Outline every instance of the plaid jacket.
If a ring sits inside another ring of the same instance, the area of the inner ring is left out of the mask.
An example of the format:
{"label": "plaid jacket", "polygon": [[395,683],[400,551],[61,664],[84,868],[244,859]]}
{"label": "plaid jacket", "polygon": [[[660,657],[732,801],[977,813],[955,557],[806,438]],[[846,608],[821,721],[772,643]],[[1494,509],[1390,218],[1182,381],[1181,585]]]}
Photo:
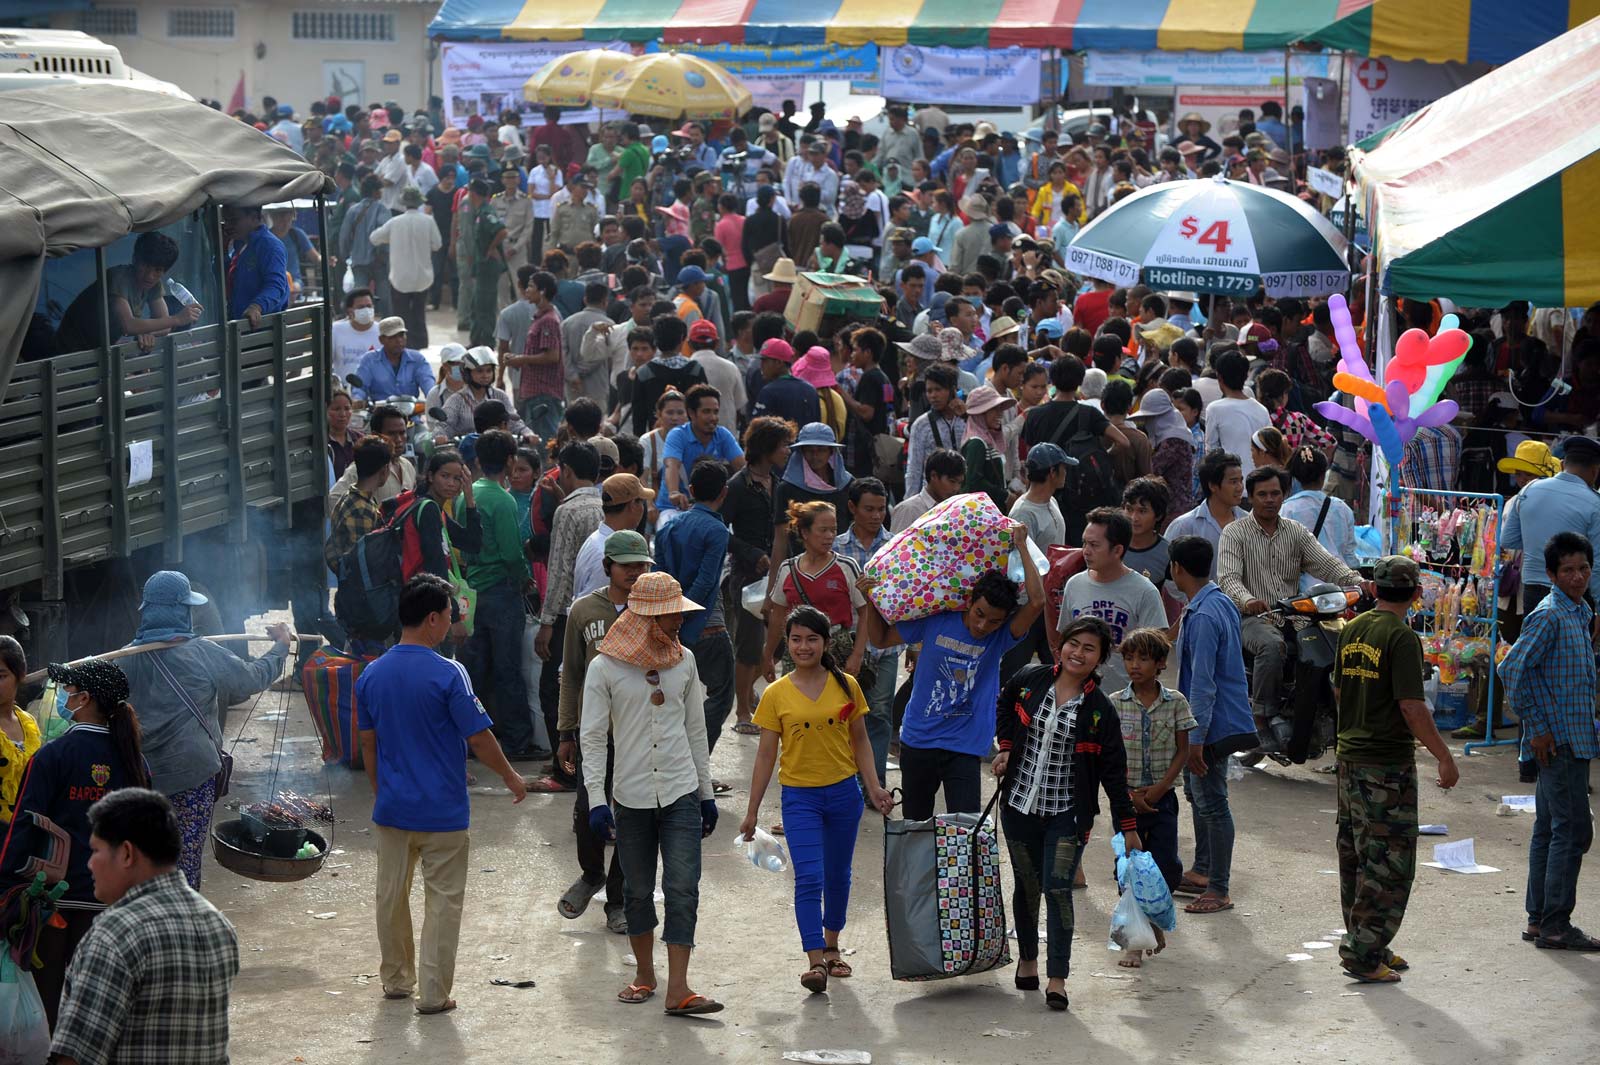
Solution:
{"label": "plaid jacket", "polygon": [[355,486],[337,502],[330,520],[330,533],[324,545],[324,559],[330,570],[337,572],[340,559],[346,554],[367,534],[382,524],[380,506],[376,500]]}

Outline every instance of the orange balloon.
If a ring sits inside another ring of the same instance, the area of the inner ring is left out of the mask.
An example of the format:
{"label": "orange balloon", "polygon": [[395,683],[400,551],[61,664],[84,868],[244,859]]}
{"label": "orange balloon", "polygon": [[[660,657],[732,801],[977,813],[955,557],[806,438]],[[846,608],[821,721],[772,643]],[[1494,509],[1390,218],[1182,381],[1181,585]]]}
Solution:
{"label": "orange balloon", "polygon": [[1383,389],[1374,382],[1366,380],[1346,372],[1339,372],[1334,375],[1333,382],[1335,388],[1351,396],[1381,405],[1388,409],[1387,397]]}

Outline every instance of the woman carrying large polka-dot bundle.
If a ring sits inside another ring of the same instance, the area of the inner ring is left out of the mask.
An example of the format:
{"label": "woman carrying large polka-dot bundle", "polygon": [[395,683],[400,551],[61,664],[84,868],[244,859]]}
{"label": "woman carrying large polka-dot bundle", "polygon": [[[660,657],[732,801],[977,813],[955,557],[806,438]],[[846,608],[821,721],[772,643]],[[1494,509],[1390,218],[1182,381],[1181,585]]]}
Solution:
{"label": "woman carrying large polka-dot bundle", "polygon": [[776,763],[782,788],[783,823],[794,867],[796,919],[810,966],[799,980],[811,992],[825,991],[829,977],[850,977],[852,968],[842,959],[838,943],[848,905],[854,847],[863,807],[862,792],[886,816],[894,804],[878,780],[864,721],[869,706],[856,679],[844,673],[828,651],[829,619],[820,610],[803,604],[789,613],[783,633],[795,670],[766,687],[753,718],[762,731],[752,779],[750,805],[739,832],[744,840],[752,840],[764,794]]}

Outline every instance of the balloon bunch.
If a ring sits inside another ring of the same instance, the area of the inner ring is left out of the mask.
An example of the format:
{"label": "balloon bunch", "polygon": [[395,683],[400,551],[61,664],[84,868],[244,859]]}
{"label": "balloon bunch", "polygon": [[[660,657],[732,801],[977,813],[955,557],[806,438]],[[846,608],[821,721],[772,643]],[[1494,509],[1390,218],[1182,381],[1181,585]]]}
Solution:
{"label": "balloon bunch", "polygon": [[1472,341],[1453,314],[1443,316],[1439,333],[1431,338],[1423,329],[1409,329],[1398,339],[1395,355],[1385,367],[1386,382],[1380,386],[1372,374],[1362,354],[1347,303],[1341,294],[1329,298],[1329,307],[1341,358],[1332,384],[1355,400],[1355,410],[1333,401],[1318,402],[1314,408],[1325,417],[1354,430],[1381,448],[1391,466],[1399,466],[1406,445],[1421,427],[1443,425],[1453,420],[1460,411],[1456,401],[1438,398],[1465,357]]}

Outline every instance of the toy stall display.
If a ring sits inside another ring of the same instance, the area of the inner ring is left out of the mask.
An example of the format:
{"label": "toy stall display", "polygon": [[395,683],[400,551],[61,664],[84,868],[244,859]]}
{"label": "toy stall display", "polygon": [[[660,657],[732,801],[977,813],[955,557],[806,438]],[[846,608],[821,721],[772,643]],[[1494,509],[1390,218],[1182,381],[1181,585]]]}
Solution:
{"label": "toy stall display", "polygon": [[1435,670],[1429,686],[1437,724],[1442,730],[1462,727],[1474,718],[1473,686],[1481,687],[1487,709],[1485,740],[1467,745],[1468,754],[1475,748],[1515,742],[1515,738],[1496,741],[1496,667],[1510,647],[1499,639],[1498,605],[1500,557],[1499,536],[1504,513],[1504,498],[1495,494],[1448,493],[1400,488],[1394,530],[1398,551],[1416,561],[1422,570],[1422,583],[1412,616],[1423,642],[1425,658]]}

